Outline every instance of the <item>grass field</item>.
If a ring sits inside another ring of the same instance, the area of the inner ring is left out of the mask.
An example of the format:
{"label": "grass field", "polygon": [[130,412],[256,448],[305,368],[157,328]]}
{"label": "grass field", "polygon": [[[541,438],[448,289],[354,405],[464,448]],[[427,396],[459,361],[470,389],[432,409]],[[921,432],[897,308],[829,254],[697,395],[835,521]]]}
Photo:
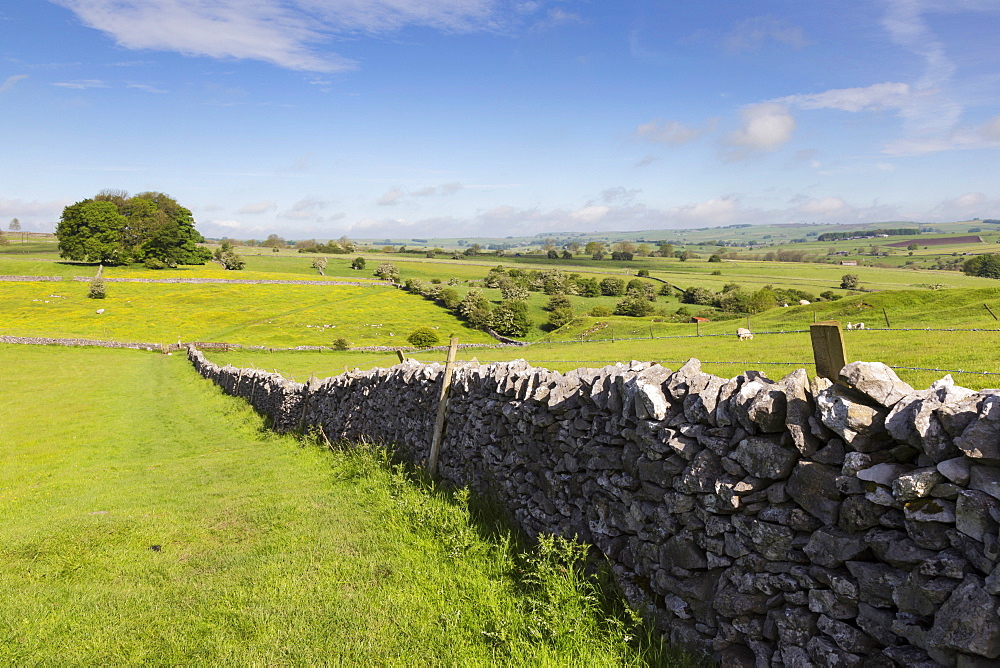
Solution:
{"label": "grass field", "polygon": [[270,433],[243,401],[225,396],[193,372],[184,357],[98,349],[0,346],[0,449],[0,661],[5,665],[223,664],[228,665],[325,664],[346,665],[690,665],[686,656],[666,657],[594,577],[575,568],[580,551],[555,541],[529,549],[486,508],[463,493],[431,488],[369,447],[335,452]]}
{"label": "grass field", "polygon": [[170,344],[177,341],[212,341],[280,347],[303,345],[331,345],[336,338],[346,338],[353,346],[376,345],[405,345],[406,336],[419,326],[426,325],[440,330],[444,338],[454,332],[467,341],[484,343],[494,341],[483,332],[470,329],[450,313],[417,296],[387,287],[268,285],[208,285],[107,283],[108,297],[102,300],[87,299],[87,282],[33,283],[0,283],[0,334],[19,336],[43,336]]}

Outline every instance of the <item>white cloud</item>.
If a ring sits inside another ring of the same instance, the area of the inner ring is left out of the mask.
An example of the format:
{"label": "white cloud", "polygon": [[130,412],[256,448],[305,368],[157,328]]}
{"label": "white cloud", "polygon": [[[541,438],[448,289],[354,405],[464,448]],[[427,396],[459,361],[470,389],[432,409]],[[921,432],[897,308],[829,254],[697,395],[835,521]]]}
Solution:
{"label": "white cloud", "polygon": [[819,216],[831,216],[842,215],[851,209],[842,198],[834,196],[829,196],[819,199],[812,199],[795,207],[795,212],[805,215],[814,217]]}
{"label": "white cloud", "polygon": [[267,200],[266,200],[244,205],[237,209],[237,213],[244,214],[259,214],[276,209],[277,205],[274,201]]}
{"label": "white cloud", "polygon": [[532,27],[535,31],[559,27],[564,25],[579,24],[584,23],[583,19],[577,14],[557,8],[552,8],[547,12],[546,16]]}
{"label": "white cloud", "polygon": [[753,17],[745,20],[738,24],[726,38],[725,43],[727,50],[735,53],[759,51],[767,42],[775,42],[797,49],[801,49],[810,43],[806,38],[801,28],[772,17]]}
{"label": "white cloud", "polygon": [[399,202],[406,194],[401,188],[392,188],[381,196],[377,202],[378,205],[385,206],[393,206],[399,203]]}
{"label": "white cloud", "polygon": [[3,83],[0,83],[0,93],[4,93],[12,89],[16,83],[29,77],[26,75],[11,75],[4,80]]}
{"label": "white cloud", "polygon": [[109,87],[107,83],[101,80],[90,79],[92,80],[79,80],[67,82],[56,82],[51,84],[53,86],[79,90],[97,88],[107,88]]}
{"label": "white cloud", "polygon": [[585,223],[592,224],[597,222],[604,218],[611,210],[610,206],[593,205],[583,207],[575,211],[570,214],[573,219]]}
{"label": "white cloud", "polygon": [[[329,207],[330,202],[313,198],[304,198],[294,203],[290,209],[280,213],[278,217],[296,220],[311,220],[315,222],[326,222],[329,218],[322,215],[321,211]],[[344,215],[336,215],[331,219],[338,219]]]}
{"label": "white cloud", "polygon": [[234,220],[212,220],[207,224],[211,225],[229,230],[235,230],[242,229],[243,225],[240,221]]}
{"label": "white cloud", "polygon": [[168,50],[196,56],[260,60],[290,69],[321,72],[335,72],[353,69],[357,63],[321,47],[335,35],[392,32],[411,25],[458,32],[500,29],[507,20],[498,0],[342,0],[336,3],[325,0],[122,0],[50,0],[73,11],[84,24],[111,35],[120,46],[130,49]]}
{"label": "white cloud", "polygon": [[135,89],[150,93],[157,94],[166,94],[169,92],[166,90],[157,88],[153,86],[145,84],[127,84],[126,87]]}
{"label": "white cloud", "polygon": [[911,88],[908,84],[887,82],[864,87],[828,90],[821,93],[792,95],[774,101],[807,110],[826,109],[833,109],[851,112],[858,112],[867,110],[898,109],[905,108],[914,102]]}
{"label": "white cloud", "polygon": [[742,126],[727,136],[726,143],[734,149],[727,154],[730,160],[739,160],[756,153],[773,151],[790,141],[796,126],[796,120],[785,105],[775,102],[766,102],[746,106],[741,110]]}
{"label": "white cloud", "polygon": [[702,136],[705,131],[701,129],[688,127],[677,121],[662,121],[658,119],[641,125],[636,128],[635,137],[654,143],[661,143],[673,146],[678,146],[696,140]]}
{"label": "white cloud", "polygon": [[[446,196],[454,194],[467,187],[460,183],[455,182],[451,182],[436,186],[427,186],[411,191],[398,187],[394,187],[382,195],[377,202],[381,206],[393,206],[398,204],[406,198],[428,197],[435,196]],[[468,186],[477,188],[505,187],[503,186]]]}

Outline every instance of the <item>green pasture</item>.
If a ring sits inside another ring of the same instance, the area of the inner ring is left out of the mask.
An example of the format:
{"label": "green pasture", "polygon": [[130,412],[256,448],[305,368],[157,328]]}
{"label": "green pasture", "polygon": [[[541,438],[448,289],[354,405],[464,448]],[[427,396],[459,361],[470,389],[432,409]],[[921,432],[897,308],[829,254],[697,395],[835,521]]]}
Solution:
{"label": "green pasture", "polygon": [[210,341],[279,347],[330,345],[337,339],[346,338],[352,346],[377,345],[404,345],[406,337],[419,326],[429,326],[440,331],[445,339],[453,332],[467,341],[485,343],[493,341],[485,333],[467,327],[449,312],[420,297],[387,287],[272,285],[107,283],[108,297],[102,300],[87,299],[88,282],[0,283],[0,333],[13,336],[36,336],[152,343],[173,343],[177,341]]}
{"label": "green pasture", "polygon": [[[1000,287],[974,290],[904,291],[865,294],[803,306],[777,308],[755,316],[698,325],[622,317],[597,318],[582,317],[527,347],[479,348],[461,350],[459,359],[487,362],[523,358],[536,365],[562,371],[580,367],[596,367],[627,360],[659,361],[675,367],[692,356],[703,360],[706,371],[729,377],[753,368],[775,379],[801,366],[814,373],[808,327],[814,321],[866,322],[865,331],[845,331],[849,360],[879,361],[891,366],[970,371],[955,375],[956,382],[977,389],[1000,386],[1000,376],[982,375],[984,371],[1000,374],[1000,323],[991,316],[986,304],[1000,317]],[[396,364],[396,355],[355,352],[283,352],[233,351],[209,354],[215,361],[276,371],[302,380],[310,375],[336,375],[348,367],[368,368]],[[925,387],[942,376],[944,372],[900,370],[899,375],[916,387]],[[408,354],[422,361],[444,361],[444,351],[417,351]],[[739,342],[734,335],[737,328],[748,325],[756,334],[752,341]],[[949,329],[982,331],[928,331]],[[892,329],[884,327],[887,315]]]}
{"label": "green pasture", "polygon": [[370,446],[333,451],[289,437],[273,435],[244,401],[226,396],[194,372],[184,357],[129,351],[0,345],[0,578],[0,663],[7,665],[514,665],[690,665],[690,657],[669,654],[625,611],[602,575],[586,576],[579,567],[580,548],[554,540],[530,548],[489,506],[461,491],[436,488]]}
{"label": "green pasture", "polygon": [[[805,368],[811,376],[815,374],[809,333],[756,333],[754,340],[741,342],[729,334],[695,336],[693,332],[682,336],[650,338],[642,338],[642,329],[621,326],[614,341],[583,342],[568,340],[535,343],[527,347],[497,347],[460,349],[458,360],[486,362],[524,359],[534,365],[563,372],[580,367],[595,368],[630,360],[653,361],[675,369],[692,357],[702,360],[702,370],[724,377],[732,377],[748,370],[761,371],[770,378],[778,379],[798,368]],[[918,389],[925,388],[951,370],[973,372],[952,374],[957,384],[975,389],[1000,387],[1000,331],[960,332],[919,331],[907,332],[866,330],[845,333],[845,342],[849,361],[880,361],[894,367],[920,367],[931,371],[900,369],[895,373]],[[227,353],[207,352],[208,358],[218,363],[273,371],[303,382],[311,376],[322,377],[337,375],[350,368],[390,367],[399,361],[395,354],[351,352],[267,351],[234,350]],[[408,356],[423,362],[445,362],[446,354],[444,350],[412,351]],[[996,375],[983,375],[984,370]]]}

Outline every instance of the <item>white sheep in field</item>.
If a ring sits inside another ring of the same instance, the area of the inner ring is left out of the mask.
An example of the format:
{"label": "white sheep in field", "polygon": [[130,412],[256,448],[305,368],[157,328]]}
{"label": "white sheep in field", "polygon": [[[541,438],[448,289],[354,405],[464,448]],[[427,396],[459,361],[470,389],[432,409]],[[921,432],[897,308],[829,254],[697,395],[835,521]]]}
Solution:
{"label": "white sheep in field", "polygon": [[749,340],[753,339],[753,334],[749,329],[745,328],[738,328],[737,333],[738,339],[741,341]]}
{"label": "white sheep in field", "polygon": [[846,326],[847,330],[862,330],[866,329],[865,323],[863,322],[854,323],[848,322]]}
{"label": "white sheep in field", "polygon": [[801,305],[810,305],[811,302],[809,300],[801,299],[799,301],[800,306]]}

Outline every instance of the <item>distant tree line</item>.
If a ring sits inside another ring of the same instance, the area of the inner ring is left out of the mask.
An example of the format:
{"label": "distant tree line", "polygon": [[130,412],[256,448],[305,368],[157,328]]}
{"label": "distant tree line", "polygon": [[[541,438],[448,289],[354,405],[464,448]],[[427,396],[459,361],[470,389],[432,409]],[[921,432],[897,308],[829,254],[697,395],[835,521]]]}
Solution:
{"label": "distant tree line", "polygon": [[897,236],[902,236],[919,235],[922,231],[918,228],[883,228],[885,229],[867,230],[859,230],[844,232],[829,232],[821,234],[817,237],[817,241],[829,241],[846,240],[856,238],[865,238],[876,237],[880,235]]}
{"label": "distant tree line", "polygon": [[197,232],[192,214],[168,195],[158,192],[144,192],[131,196],[120,190],[103,190],[94,197],[65,207],[56,231],[60,256],[74,261],[97,262],[110,265],[143,262],[151,268],[173,267],[182,264],[202,264],[212,258],[211,252],[196,244],[204,242],[202,235]]}

